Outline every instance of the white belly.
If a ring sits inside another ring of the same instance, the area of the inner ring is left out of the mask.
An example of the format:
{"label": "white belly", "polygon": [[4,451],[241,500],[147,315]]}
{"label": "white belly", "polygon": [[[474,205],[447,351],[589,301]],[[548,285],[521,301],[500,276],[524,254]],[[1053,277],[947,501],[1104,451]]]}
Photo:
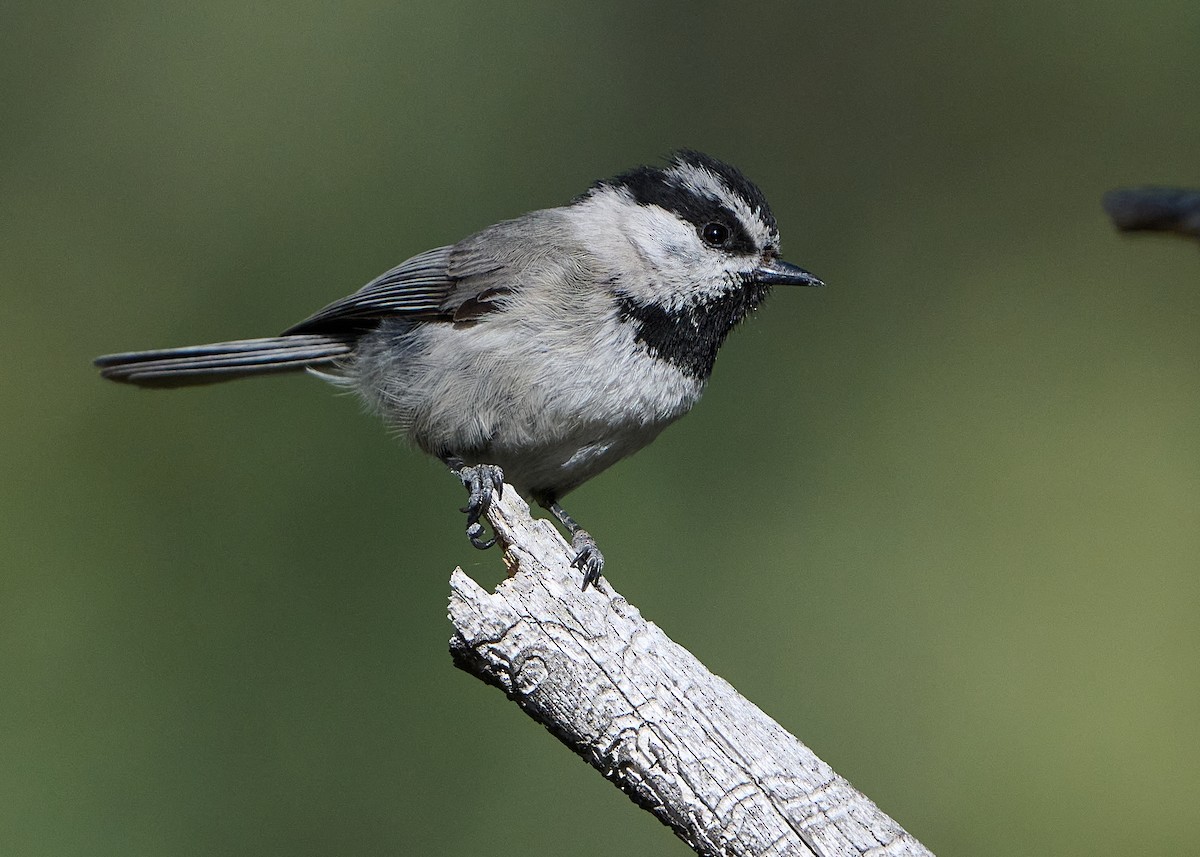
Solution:
{"label": "white belly", "polygon": [[701,395],[704,383],[667,362],[650,357],[626,324],[595,323],[589,332],[570,325],[549,332],[523,329],[519,319],[509,318],[464,328],[438,323],[415,327],[387,342],[382,335],[360,344],[363,356],[350,372],[355,388],[402,434],[431,455],[456,455],[471,463],[491,463],[503,467],[507,479],[519,489],[560,496],[653,440],[665,427],[691,409]]}

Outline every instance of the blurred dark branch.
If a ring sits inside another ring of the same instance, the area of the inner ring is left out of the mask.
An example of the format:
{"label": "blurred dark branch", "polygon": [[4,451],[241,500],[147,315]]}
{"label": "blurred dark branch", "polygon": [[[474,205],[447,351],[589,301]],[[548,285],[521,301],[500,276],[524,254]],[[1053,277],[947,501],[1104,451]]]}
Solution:
{"label": "blurred dark branch", "polygon": [[571,549],[548,521],[531,519],[528,507],[509,485],[488,514],[513,575],[490,594],[457,569],[451,579],[450,617],[457,631],[449,646],[456,666],[497,688],[642,807],[653,814],[700,855],[860,857],[864,855],[930,857],[930,852],[788,732],[648,621],[603,579],[595,588],[581,592],[579,573],[570,568]]}
{"label": "blurred dark branch", "polygon": [[1150,231],[1169,232],[1200,239],[1200,191],[1176,188],[1146,186],[1148,187],[1115,189],[1106,193],[1103,199],[1104,209],[1118,230],[1125,231]]}

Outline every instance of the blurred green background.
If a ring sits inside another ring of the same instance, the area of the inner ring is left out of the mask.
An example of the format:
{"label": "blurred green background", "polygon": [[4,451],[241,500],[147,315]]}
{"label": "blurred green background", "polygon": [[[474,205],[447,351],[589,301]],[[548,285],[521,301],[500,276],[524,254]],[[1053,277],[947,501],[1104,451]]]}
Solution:
{"label": "blurred green background", "polygon": [[6,855],[687,854],[687,849],[494,692],[449,664],[446,579],[457,564],[489,586],[503,578],[499,554],[472,551],[462,534],[461,489],[438,465],[400,448],[353,401],[304,376],[156,394],[101,383],[88,362],[102,352],[272,334],[410,255],[529,209],[562,203],[599,178],[690,145],[736,163],[764,188],[782,227],[785,256],[828,280],[827,290],[780,293],[726,345],[704,403],[652,447],[573,494],[568,508],[600,538],[618,590],[804,741],[940,855],[1188,853],[1200,804],[1200,257],[1194,241],[1115,236],[1098,206],[1104,189],[1137,182],[1200,184],[1200,8],[1195,3],[969,4],[461,3],[6,3],[0,35],[0,351],[5,369],[0,417],[0,852]]}

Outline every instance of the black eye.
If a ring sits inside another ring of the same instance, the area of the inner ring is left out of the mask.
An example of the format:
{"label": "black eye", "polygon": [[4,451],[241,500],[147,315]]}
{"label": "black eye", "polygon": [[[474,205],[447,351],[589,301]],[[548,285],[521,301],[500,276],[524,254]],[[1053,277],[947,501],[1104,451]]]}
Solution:
{"label": "black eye", "polygon": [[710,222],[703,226],[700,232],[703,241],[713,247],[719,247],[725,245],[730,236],[729,228],[723,224],[718,222]]}

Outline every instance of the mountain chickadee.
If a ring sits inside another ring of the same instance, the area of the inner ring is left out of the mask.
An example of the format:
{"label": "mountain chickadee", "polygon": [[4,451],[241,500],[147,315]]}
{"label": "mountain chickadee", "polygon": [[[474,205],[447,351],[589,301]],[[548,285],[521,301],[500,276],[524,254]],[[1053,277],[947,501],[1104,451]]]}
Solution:
{"label": "mountain chickadee", "polygon": [[820,279],[780,259],[777,224],[761,191],[737,169],[704,154],[684,149],[663,168],[643,166],[596,184],[565,206],[535,211],[487,228],[457,243],[417,255],[275,337],[103,356],[94,361],[108,379],[148,387],[176,387],[302,369],[355,391],[401,435],[451,467],[468,490],[467,534],[475,548],[491,547],[479,520],[506,479],[550,511],[569,531],[585,589],[600,578],[604,560],[593,538],[558,505],[563,495],[645,445],[696,404],[711,373],[718,350],[732,328],[760,304],[774,285],[819,286]]}

